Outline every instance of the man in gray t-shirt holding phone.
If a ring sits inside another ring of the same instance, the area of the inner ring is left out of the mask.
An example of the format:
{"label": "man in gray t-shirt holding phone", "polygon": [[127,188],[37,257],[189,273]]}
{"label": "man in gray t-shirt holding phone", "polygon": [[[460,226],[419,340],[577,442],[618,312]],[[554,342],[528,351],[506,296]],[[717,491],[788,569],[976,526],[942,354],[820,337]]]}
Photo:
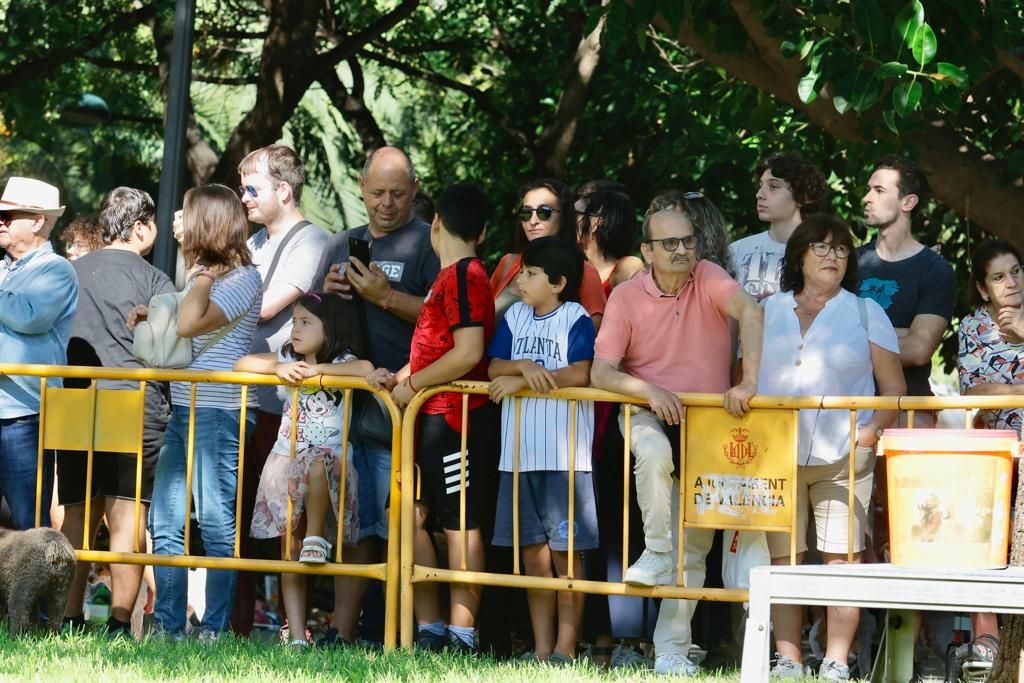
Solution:
{"label": "man in gray t-shirt holding phone", "polygon": [[[369,224],[333,235],[329,239],[313,281],[324,290],[357,300],[370,360],[376,366],[395,372],[408,362],[413,330],[423,301],[439,271],[439,261],[430,244],[430,225],[412,216],[412,207],[419,185],[411,162],[405,153],[391,146],[375,150],[368,158],[359,179]],[[375,537],[388,538],[386,507],[391,486],[390,429],[380,415],[376,404],[363,395],[354,413],[352,439],[353,463],[359,476],[360,545],[345,554],[346,560],[356,563],[376,562],[379,557]],[[335,580],[335,608],[326,642],[355,641],[367,580],[340,576]],[[370,264],[354,252],[366,247],[358,240],[369,242]],[[378,429],[370,429],[370,422],[377,423]],[[350,254],[350,238],[355,247]]]}

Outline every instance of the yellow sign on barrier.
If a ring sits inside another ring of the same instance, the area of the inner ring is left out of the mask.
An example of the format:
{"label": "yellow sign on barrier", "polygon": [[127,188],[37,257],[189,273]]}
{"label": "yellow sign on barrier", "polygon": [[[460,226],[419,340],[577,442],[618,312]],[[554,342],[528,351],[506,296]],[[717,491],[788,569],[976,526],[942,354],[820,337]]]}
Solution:
{"label": "yellow sign on barrier", "polygon": [[736,529],[748,527],[788,527],[792,512],[796,434],[795,429],[795,412],[790,410],[768,410],[752,411],[742,418],[734,418],[719,408],[689,407],[686,416],[687,420],[684,479],[686,488],[684,517],[688,526],[711,526]]}

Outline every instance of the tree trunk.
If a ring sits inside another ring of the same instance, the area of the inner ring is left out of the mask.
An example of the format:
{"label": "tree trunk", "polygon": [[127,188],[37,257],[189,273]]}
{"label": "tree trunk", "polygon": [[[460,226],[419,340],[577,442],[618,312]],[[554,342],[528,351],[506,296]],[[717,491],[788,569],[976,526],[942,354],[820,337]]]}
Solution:
{"label": "tree trunk", "polygon": [[355,82],[351,91],[347,89],[333,69],[318,80],[334,106],[354,129],[359,137],[364,151],[367,156],[373,151],[387,144],[384,135],[372,113],[367,107],[363,97],[362,74],[357,60],[353,59],[349,61]]}

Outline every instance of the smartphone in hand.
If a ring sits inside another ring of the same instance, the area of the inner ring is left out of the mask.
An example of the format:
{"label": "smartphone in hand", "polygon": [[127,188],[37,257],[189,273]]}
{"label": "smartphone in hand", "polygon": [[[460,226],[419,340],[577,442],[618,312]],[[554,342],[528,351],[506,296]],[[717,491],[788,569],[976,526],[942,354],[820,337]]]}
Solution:
{"label": "smartphone in hand", "polygon": [[349,249],[349,253],[350,257],[354,257],[361,261],[365,266],[369,267],[371,260],[371,245],[369,241],[352,237],[348,239]]}

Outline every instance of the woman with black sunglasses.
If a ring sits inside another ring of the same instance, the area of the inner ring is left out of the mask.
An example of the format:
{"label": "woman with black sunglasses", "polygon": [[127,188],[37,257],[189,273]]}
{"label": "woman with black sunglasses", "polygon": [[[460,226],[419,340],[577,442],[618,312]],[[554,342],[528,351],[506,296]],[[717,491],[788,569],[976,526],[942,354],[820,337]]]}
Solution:
{"label": "woman with black sunglasses", "polygon": [[[491,288],[495,301],[496,319],[500,319],[508,308],[521,298],[515,279],[522,268],[522,250],[526,243],[543,236],[557,236],[572,244],[576,245],[577,231],[572,196],[567,186],[562,181],[551,179],[539,179],[525,185],[521,190],[521,201],[515,213],[522,230],[516,233],[515,244],[518,252],[504,255],[491,277]],[[603,315],[606,299],[598,272],[591,264],[585,262],[583,280],[580,290],[580,302],[590,315],[597,329]]]}

